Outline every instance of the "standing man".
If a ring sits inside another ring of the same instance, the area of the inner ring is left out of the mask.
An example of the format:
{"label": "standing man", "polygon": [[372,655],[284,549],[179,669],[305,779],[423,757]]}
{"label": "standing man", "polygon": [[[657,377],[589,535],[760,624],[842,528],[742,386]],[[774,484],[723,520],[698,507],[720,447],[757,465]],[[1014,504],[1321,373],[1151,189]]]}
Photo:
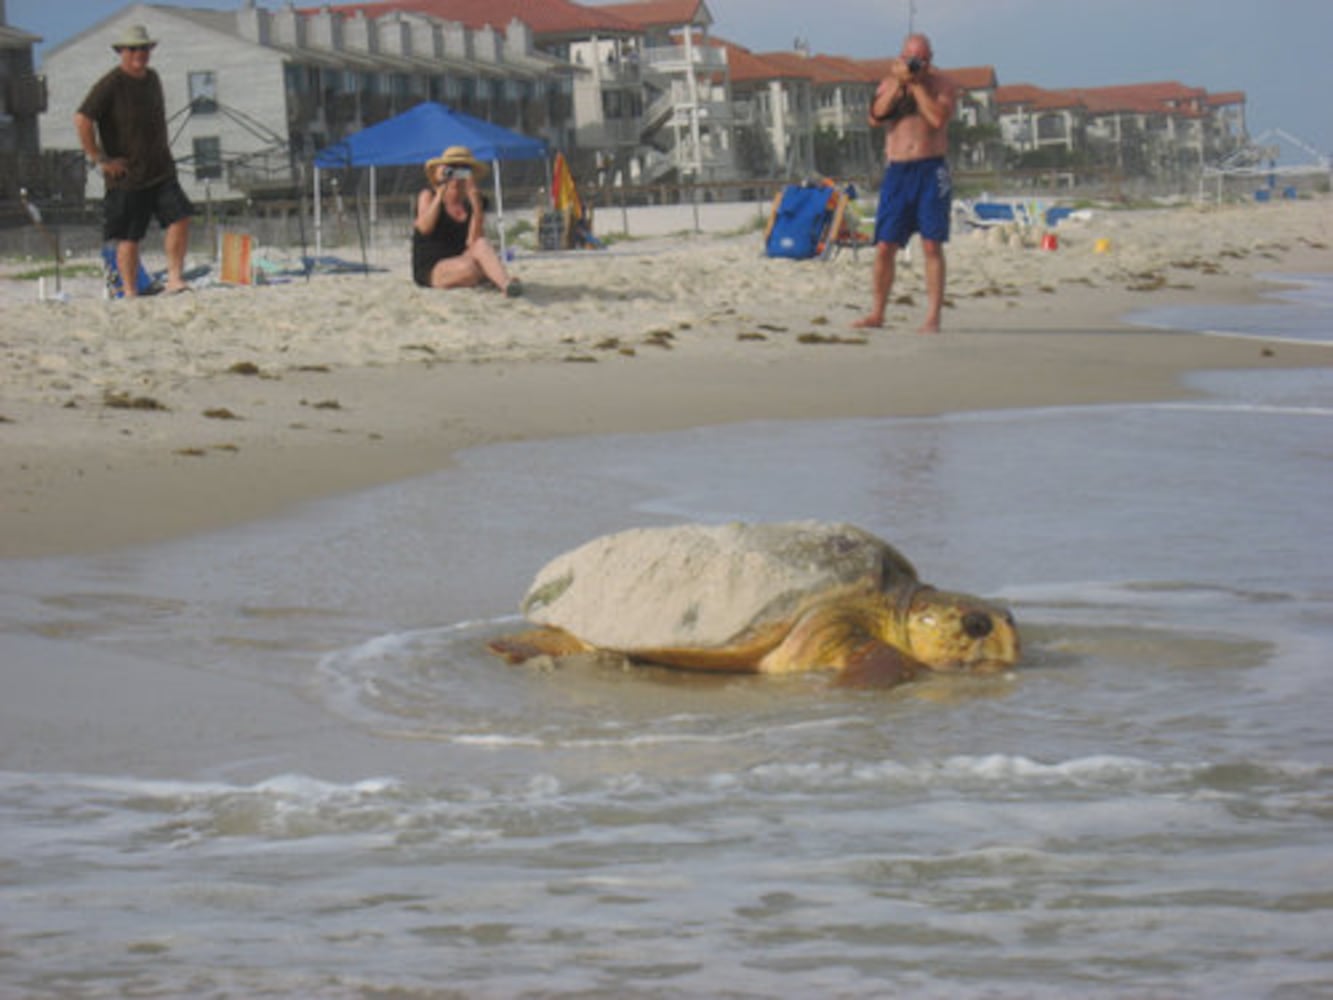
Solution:
{"label": "standing man", "polygon": [[112,47],[119,54],[120,64],[100,79],[89,92],[73,119],[84,151],[91,165],[102,172],[105,184],[104,213],[104,239],[117,242],[116,258],[125,297],[138,295],[139,245],[153,216],[165,230],[164,241],[168,267],[167,293],[186,290],[183,272],[193,206],[179,184],[169,142],[161,79],[148,65],[154,42],[143,25],[132,25]]}
{"label": "standing man", "polygon": [[947,159],[948,143],[947,126],[956,109],[957,87],[933,68],[931,42],[920,33],[906,38],[899,58],[893,61],[889,74],[879,85],[870,110],[871,125],[884,125],[886,169],[881,187],[876,218],[872,310],[853,325],[858,328],[883,327],[885,309],[894,281],[897,254],[915,232],[920,234],[925,264],[928,311],[919,333],[939,333],[946,273],[943,245],[949,237],[952,185]]}

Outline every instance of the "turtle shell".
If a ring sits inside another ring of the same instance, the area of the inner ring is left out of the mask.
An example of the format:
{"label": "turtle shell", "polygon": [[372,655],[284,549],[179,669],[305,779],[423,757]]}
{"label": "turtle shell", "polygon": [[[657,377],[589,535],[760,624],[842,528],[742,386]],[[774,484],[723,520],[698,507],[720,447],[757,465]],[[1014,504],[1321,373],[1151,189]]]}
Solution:
{"label": "turtle shell", "polygon": [[669,651],[725,650],[776,644],[806,607],[840,593],[862,590],[898,594],[918,583],[915,569],[898,551],[877,537],[851,525],[807,522],[675,526],[634,529],[598,538],[552,560],[538,573],[521,607],[529,621],[562,629],[592,646],[631,655]]}

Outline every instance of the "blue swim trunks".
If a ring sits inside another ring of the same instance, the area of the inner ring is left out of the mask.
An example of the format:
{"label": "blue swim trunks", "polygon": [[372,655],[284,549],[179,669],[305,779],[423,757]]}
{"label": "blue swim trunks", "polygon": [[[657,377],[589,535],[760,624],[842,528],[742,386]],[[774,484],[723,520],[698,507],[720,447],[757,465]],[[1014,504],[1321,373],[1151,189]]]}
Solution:
{"label": "blue swim trunks", "polygon": [[923,238],[944,243],[949,237],[952,190],[950,169],[944,157],[890,163],[884,173],[877,210],[874,239],[876,243],[889,243],[899,246],[905,246],[913,233],[920,233]]}

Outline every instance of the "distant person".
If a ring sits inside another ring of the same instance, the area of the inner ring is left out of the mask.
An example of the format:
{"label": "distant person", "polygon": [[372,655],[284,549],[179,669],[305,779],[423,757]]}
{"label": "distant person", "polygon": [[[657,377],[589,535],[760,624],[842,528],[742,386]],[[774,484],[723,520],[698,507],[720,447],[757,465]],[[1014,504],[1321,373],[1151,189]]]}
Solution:
{"label": "distant person", "polygon": [[894,283],[896,256],[914,233],[919,233],[924,257],[928,307],[920,333],[937,333],[940,329],[946,274],[943,246],[949,236],[952,188],[948,161],[948,124],[956,109],[957,87],[934,68],[932,48],[926,36],[914,33],[905,40],[900,57],[892,62],[889,74],[879,85],[870,110],[870,123],[884,126],[886,167],[881,187],[875,224],[872,310],[853,325],[858,328],[883,327],[885,308]]}
{"label": "distant person", "polygon": [[414,282],[423,287],[445,289],[476,286],[488,280],[510,298],[521,294],[522,286],[518,279],[510,276],[495,250],[483,234],[484,206],[477,180],[484,175],[486,168],[475,159],[467,146],[452,146],[424,165],[429,187],[419,192],[412,242],[412,265]]}
{"label": "distant person", "polygon": [[148,65],[155,44],[142,24],[129,26],[112,48],[119,55],[120,63],[93,85],[73,119],[83,149],[92,167],[101,171],[105,184],[104,213],[104,240],[116,242],[116,261],[125,297],[138,295],[137,278],[140,267],[140,244],[154,216],[163,230],[168,269],[166,292],[184,291],[187,287],[183,274],[190,222],[195,209],[178,182],[175,162],[170,149],[163,92],[159,77]]}

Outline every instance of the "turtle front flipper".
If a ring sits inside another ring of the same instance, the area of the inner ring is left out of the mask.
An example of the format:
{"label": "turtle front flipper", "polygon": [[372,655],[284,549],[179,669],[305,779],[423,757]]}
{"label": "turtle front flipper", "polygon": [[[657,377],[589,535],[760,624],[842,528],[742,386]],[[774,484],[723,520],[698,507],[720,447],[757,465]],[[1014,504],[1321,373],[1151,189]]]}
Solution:
{"label": "turtle front flipper", "polygon": [[560,657],[588,651],[590,647],[565,630],[553,627],[541,627],[500,637],[488,643],[487,648],[510,664],[519,664],[538,656]]}
{"label": "turtle front flipper", "polygon": [[897,648],[872,639],[849,655],[835,683],[839,687],[876,688],[891,687],[914,680],[923,674],[929,672],[929,668]]}
{"label": "turtle front flipper", "polygon": [[802,615],[782,642],[762,659],[760,667],[763,672],[780,673],[815,670],[837,671],[841,674],[838,684],[869,687],[887,687],[915,679],[928,670],[925,665],[885,640],[895,634],[893,608],[877,595],[848,595],[813,608]]}

